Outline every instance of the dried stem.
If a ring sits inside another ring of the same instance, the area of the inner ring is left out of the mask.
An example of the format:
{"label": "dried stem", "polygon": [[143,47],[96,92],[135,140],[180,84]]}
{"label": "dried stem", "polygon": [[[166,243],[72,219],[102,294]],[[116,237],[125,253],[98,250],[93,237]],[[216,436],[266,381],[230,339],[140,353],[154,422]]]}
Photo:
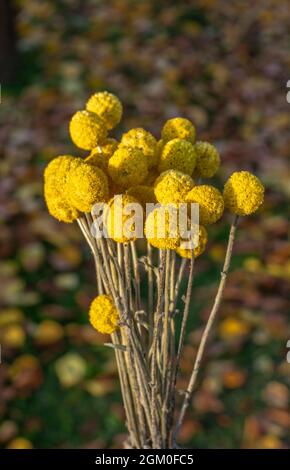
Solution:
{"label": "dried stem", "polygon": [[187,389],[185,395],[180,414],[177,423],[175,433],[175,441],[181,427],[193,393],[201,363],[209,335],[213,325],[220,306],[228,272],[232,255],[233,247],[237,226],[238,216],[235,216],[231,226],[225,259],[220,281],[213,307],[210,314],[201,339],[197,353],[193,369]]}

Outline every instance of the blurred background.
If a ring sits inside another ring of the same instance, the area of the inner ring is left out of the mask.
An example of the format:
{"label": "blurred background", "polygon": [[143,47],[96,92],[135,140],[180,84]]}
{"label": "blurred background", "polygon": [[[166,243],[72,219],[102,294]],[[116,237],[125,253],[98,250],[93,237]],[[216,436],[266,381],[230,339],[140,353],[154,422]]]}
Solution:
{"label": "blurred background", "polygon": [[[267,188],[264,207],[256,215],[241,221],[231,273],[216,328],[202,370],[199,386],[180,437],[181,445],[200,448],[290,448],[290,423],[289,400],[290,366],[286,359],[290,331],[289,314],[290,247],[287,222],[290,188],[289,151],[290,104],[286,100],[289,71],[289,44],[290,18],[288,0],[262,0],[255,2],[248,0],[141,1],[133,0],[20,0],[16,1],[0,0],[0,80],[2,87],[0,111],[1,224],[0,231],[0,333],[1,353],[0,376],[0,447],[69,448],[97,448],[120,447],[125,437],[124,419],[113,354],[102,345],[105,339],[90,327],[87,320],[87,309],[95,293],[93,264],[76,225],[62,224],[50,217],[43,202],[42,175],[45,165],[55,156],[72,152],[77,156],[80,152],[69,143],[68,122],[75,110],[81,109],[91,92],[105,89],[117,93],[124,105],[124,118],[114,136],[131,127],[145,127],[158,137],[164,120],[179,115],[191,119],[196,125],[199,139],[207,139],[219,148],[223,163],[216,182],[219,188],[234,169],[248,169],[258,174]],[[179,387],[185,387],[203,325],[209,313],[224,255],[229,219],[225,218],[211,230],[207,252],[199,259],[193,297],[191,323]]]}

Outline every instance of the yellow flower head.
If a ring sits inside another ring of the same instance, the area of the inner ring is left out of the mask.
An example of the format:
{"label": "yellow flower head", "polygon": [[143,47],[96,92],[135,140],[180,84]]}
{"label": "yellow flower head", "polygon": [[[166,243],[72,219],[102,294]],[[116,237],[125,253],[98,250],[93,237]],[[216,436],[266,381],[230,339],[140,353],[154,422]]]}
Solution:
{"label": "yellow flower head", "polygon": [[218,151],[211,143],[199,141],[194,146],[197,155],[196,168],[195,170],[197,175],[204,178],[211,178],[218,171],[220,164],[220,157]]}
{"label": "yellow flower head", "polygon": [[108,138],[104,141],[103,141],[101,145],[97,147],[97,149],[110,158],[113,154],[117,149],[119,144],[117,140],[113,138]]}
{"label": "yellow flower head", "polygon": [[92,151],[89,156],[85,159],[85,163],[95,166],[99,168],[105,173],[107,173],[108,169],[108,165],[109,159],[110,157],[102,152],[92,150]]}
{"label": "yellow flower head", "polygon": [[162,204],[176,203],[180,203],[185,201],[186,194],[193,188],[194,182],[192,178],[188,175],[176,170],[169,170],[162,173],[156,180],[154,186],[154,190],[157,201]]}
{"label": "yellow flower head", "polygon": [[87,102],[86,109],[91,112],[96,113],[99,117],[103,119],[106,125],[107,129],[111,129],[115,127],[119,123],[121,119],[123,110],[122,105],[119,99],[114,95],[106,91],[102,92],[98,92],[91,96]]}
{"label": "yellow flower head", "polygon": [[[196,258],[202,254],[205,250],[208,238],[206,228],[200,225],[199,227],[198,240],[198,244],[194,249],[194,257]],[[183,247],[183,243],[182,241],[180,245],[176,250],[176,252],[182,257],[191,259],[191,251],[189,248]]]}
{"label": "yellow flower head", "polygon": [[74,168],[83,163],[83,160],[79,158],[75,158],[69,155],[60,156],[52,160],[47,166],[44,173],[44,197],[50,214],[57,219],[64,222],[69,223],[73,222],[74,220],[78,218],[79,214],[78,210],[68,201],[67,194],[67,185],[68,175],[71,168]]}
{"label": "yellow flower head", "polygon": [[79,211],[86,212],[90,212],[94,204],[107,201],[109,196],[108,179],[104,172],[99,168],[84,162],[83,163],[69,172],[68,179],[68,199],[72,205],[74,205]]}
{"label": "yellow flower head", "polygon": [[146,203],[156,203],[156,198],[154,192],[154,190],[152,186],[142,185],[138,185],[130,188],[126,191],[126,195],[127,194],[134,197],[135,198],[142,204],[143,208],[145,207]]}
{"label": "yellow flower head", "polygon": [[[104,215],[104,219],[109,237],[118,243],[124,243],[136,240],[136,227],[135,222],[139,214],[139,213],[135,213],[134,207],[136,204],[140,206],[139,201],[134,197],[128,194],[118,194],[109,201]],[[143,216],[141,207],[139,215]]]}
{"label": "yellow flower head", "polygon": [[161,154],[159,164],[159,171],[163,172],[167,170],[172,169],[180,171],[189,175],[192,175],[194,169],[196,164],[196,155],[194,147],[191,143],[186,140],[178,138],[176,138],[166,143]]}
{"label": "yellow flower head", "polygon": [[89,111],[83,110],[75,113],[72,118],[70,122],[69,129],[71,138],[75,145],[82,149],[91,150],[95,147],[106,138],[107,133],[107,129],[103,120],[99,116]]}
{"label": "yellow flower head", "polygon": [[253,214],[263,202],[264,198],[264,187],[258,178],[252,174],[246,171],[234,172],[224,186],[223,196],[224,196],[225,205],[232,213],[243,216]]}
{"label": "yellow flower head", "polygon": [[155,208],[148,216],[145,223],[145,235],[149,243],[153,246],[160,249],[175,249],[179,246],[181,237],[180,234],[178,220],[178,208],[173,204],[166,205]]}
{"label": "yellow flower head", "polygon": [[166,142],[176,138],[184,139],[194,144],[196,132],[195,128],[191,122],[187,119],[178,117],[168,120],[164,125],[161,134],[162,139]]}
{"label": "yellow flower head", "polygon": [[108,168],[109,175],[116,184],[124,188],[128,188],[132,186],[140,184],[144,181],[147,176],[148,172],[148,165],[147,160],[145,156],[141,150],[137,148],[127,147],[122,146],[117,149],[109,161]]}
{"label": "yellow flower head", "polygon": [[199,220],[200,224],[205,225],[214,223],[221,218],[224,210],[224,203],[223,198],[219,190],[212,186],[208,185],[199,185],[201,186],[196,186],[187,194],[186,201],[189,203],[199,203]]}
{"label": "yellow flower head", "polygon": [[158,164],[157,146],[157,142],[154,136],[149,132],[142,128],[135,128],[137,129],[132,129],[123,135],[121,141],[121,146],[132,147],[136,147],[140,149],[144,154],[147,159],[148,169]]}
{"label": "yellow flower head", "polygon": [[98,295],[92,302],[90,306],[89,313],[89,319],[91,324],[95,329],[101,333],[106,334],[111,334],[118,329],[119,313],[111,297],[107,295]]}

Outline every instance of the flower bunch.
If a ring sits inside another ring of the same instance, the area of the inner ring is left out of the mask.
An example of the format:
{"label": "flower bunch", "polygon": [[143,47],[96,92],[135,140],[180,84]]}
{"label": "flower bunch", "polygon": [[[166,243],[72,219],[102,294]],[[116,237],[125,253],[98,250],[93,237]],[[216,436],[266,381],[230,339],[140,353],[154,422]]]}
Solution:
{"label": "flower bunch", "polygon": [[[110,92],[96,92],[87,102],[84,110],[78,111],[72,116],[69,127],[70,136],[76,146],[88,152],[84,157],[65,155],[56,157],[47,166],[44,173],[44,194],[49,212],[59,220],[68,223],[76,220],[91,249],[96,268],[98,294],[92,303],[89,312],[89,319],[93,327],[102,333],[111,335],[111,346],[115,351],[126,415],[131,447],[173,447],[191,397],[209,333],[220,305],[231,256],[238,217],[254,213],[263,203],[264,187],[257,177],[247,171],[234,172],[225,184],[222,191],[206,181],[217,173],[220,165],[220,156],[217,148],[209,142],[196,141],[196,129],[188,119],[177,117],[166,121],[158,138],[143,128],[130,129],[118,139],[110,135],[122,118],[123,107],[119,99]],[[174,419],[176,384],[189,314],[195,259],[205,252],[208,239],[207,226],[219,222],[226,208],[234,215],[218,292],[196,356],[194,367],[176,425]],[[188,263],[189,267],[183,313],[177,309],[183,278]],[[136,242],[140,237],[146,241],[147,251],[145,256],[138,257]],[[176,337],[175,327],[179,317],[181,324],[180,335]]]}

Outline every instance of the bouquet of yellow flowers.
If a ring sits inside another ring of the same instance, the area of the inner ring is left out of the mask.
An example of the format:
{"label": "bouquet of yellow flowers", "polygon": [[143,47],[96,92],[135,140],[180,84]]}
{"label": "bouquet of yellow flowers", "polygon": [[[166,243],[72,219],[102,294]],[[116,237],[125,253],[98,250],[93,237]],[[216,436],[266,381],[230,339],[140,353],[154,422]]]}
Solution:
{"label": "bouquet of yellow flowers", "polygon": [[[74,113],[69,126],[70,136],[76,146],[90,153],[84,158],[67,155],[58,156],[47,165],[44,175],[44,191],[47,207],[52,216],[66,223],[77,222],[90,248],[95,262],[97,295],[91,304],[88,315],[91,325],[101,333],[111,335],[111,343],[107,343],[115,352],[129,435],[127,445],[132,448],[173,448],[177,446],[178,434],[193,393],[208,337],[220,305],[231,258],[238,217],[253,214],[263,202],[264,189],[257,177],[246,171],[234,172],[225,184],[223,192],[202,181],[214,176],[220,167],[220,152],[210,143],[196,140],[196,129],[190,121],[181,117],[169,119],[163,126],[159,141],[144,128],[134,128],[125,133],[119,141],[107,135],[121,121],[123,108],[119,98],[105,91],[96,93],[86,102],[86,109]],[[208,237],[206,226],[217,222],[222,217],[225,208],[234,214],[219,285],[212,309],[202,335],[180,411],[176,410],[176,386],[189,315],[195,260],[205,251]],[[180,294],[183,278],[187,283],[185,297]],[[180,319],[181,325],[180,333],[176,334],[176,322]],[[183,303],[183,312],[177,309],[179,298]]]}

